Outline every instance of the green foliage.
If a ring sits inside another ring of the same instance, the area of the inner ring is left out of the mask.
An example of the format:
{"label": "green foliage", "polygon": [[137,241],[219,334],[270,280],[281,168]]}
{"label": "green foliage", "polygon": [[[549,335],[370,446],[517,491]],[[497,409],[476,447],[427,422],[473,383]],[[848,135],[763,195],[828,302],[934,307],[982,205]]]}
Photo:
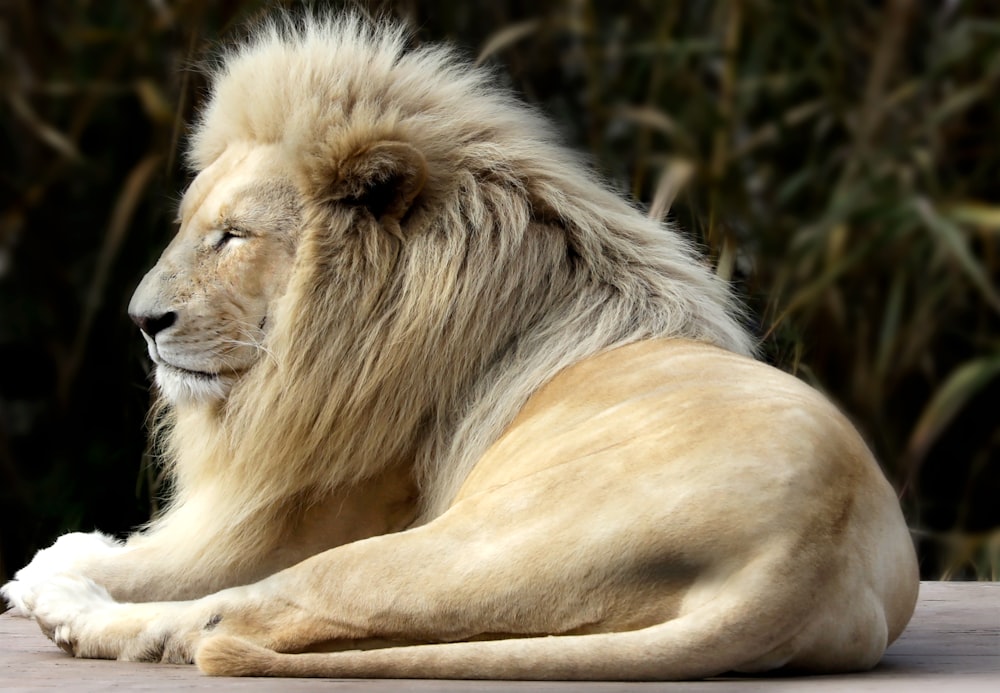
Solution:
{"label": "green foliage", "polygon": [[[862,429],[896,485],[919,546],[924,578],[997,578],[1000,573],[1000,436],[995,409],[1000,393],[1000,198],[1000,151],[995,134],[1000,128],[1000,22],[992,2],[825,0],[624,0],[357,2],[312,3],[402,16],[416,28],[416,41],[450,39],[558,121],[569,144],[590,153],[595,166],[622,188],[696,237],[721,274],[737,283],[754,315],[766,358],[828,392]],[[97,527],[122,532],[146,519],[157,498],[143,433],[147,382],[142,342],[125,317],[127,297],[172,233],[173,201],[187,180],[178,154],[203,82],[194,65],[242,23],[277,3],[231,0],[219,2],[99,2],[15,3],[1,40],[3,115],[0,121],[0,358],[0,580],[61,531]]]}

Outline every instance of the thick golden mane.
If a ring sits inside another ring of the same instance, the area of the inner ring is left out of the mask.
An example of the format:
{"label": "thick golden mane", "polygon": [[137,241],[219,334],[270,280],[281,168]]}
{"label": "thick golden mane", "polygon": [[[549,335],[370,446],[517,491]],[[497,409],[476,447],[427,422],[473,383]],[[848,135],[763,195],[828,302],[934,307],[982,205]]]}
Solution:
{"label": "thick golden mane", "polygon": [[[199,172],[235,143],[257,142],[277,148],[295,173],[304,198],[294,271],[265,344],[267,355],[238,383],[224,403],[171,411],[165,447],[177,481],[172,513],[182,513],[192,490],[216,489],[213,513],[239,526],[252,514],[280,512],[279,504],[325,493],[395,465],[412,465],[423,520],[442,512],[477,459],[501,433],[530,395],[565,367],[610,348],[652,337],[683,336],[749,354],[752,341],[740,326],[727,287],[704,266],[684,237],[648,218],[595,178],[577,157],[558,144],[544,118],[489,84],[490,74],[437,47],[409,50],[403,30],[349,16],[338,19],[279,19],[262,26],[246,42],[222,55],[211,76],[211,92],[190,140],[189,163]],[[354,158],[385,143],[403,143],[426,159],[426,178],[408,213],[396,227],[384,228],[355,211],[332,192],[350,185]],[[248,542],[262,539],[235,531]]]}

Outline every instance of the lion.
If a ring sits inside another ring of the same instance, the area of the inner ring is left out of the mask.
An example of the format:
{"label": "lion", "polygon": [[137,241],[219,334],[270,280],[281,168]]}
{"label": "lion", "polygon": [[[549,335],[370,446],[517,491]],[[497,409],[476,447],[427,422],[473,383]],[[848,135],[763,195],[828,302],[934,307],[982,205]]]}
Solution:
{"label": "lion", "polygon": [[494,84],[492,75],[443,46],[410,47],[404,28],[350,15],[271,19],[219,59],[188,147],[194,177],[179,206],[179,232],[137,288],[129,306],[155,367],[160,446],[173,491],[165,512],[122,542],[99,533],[71,533],[40,553],[1,590],[16,615],[32,617],[57,645],[77,657],[193,663],[212,675],[645,680],[692,679],[734,672],[864,670],[874,666],[911,617],[919,584],[913,545],[894,491],[857,430],[829,400],[796,378],[759,361],[739,303],[681,233],[645,215],[561,144],[546,119]]}

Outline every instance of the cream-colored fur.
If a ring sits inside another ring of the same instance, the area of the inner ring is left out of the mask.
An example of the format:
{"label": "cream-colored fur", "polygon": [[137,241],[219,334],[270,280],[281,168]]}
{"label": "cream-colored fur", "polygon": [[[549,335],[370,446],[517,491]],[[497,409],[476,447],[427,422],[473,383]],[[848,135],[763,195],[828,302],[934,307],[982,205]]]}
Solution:
{"label": "cream-colored fur", "polygon": [[210,98],[194,131],[189,160],[197,175],[180,205],[180,232],[136,291],[129,309],[147,339],[161,397],[159,434],[174,488],[167,512],[122,545],[99,535],[69,535],[36,556],[2,591],[17,613],[35,618],[50,637],[76,656],[196,662],[208,673],[337,676],[666,679],[781,668],[837,671],[870,668],[910,619],[918,583],[912,546],[894,494],[862,440],[832,405],[796,379],[756,362],[729,293],[679,234],[647,218],[595,179],[575,157],[556,144],[544,121],[441,47],[407,51],[401,30],[348,18],[277,20],[225,55],[214,71]]}

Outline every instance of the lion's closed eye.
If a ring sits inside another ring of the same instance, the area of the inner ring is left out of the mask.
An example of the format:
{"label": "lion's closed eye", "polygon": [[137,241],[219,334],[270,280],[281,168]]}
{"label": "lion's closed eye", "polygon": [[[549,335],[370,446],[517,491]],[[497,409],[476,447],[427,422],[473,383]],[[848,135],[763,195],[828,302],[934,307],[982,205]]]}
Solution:
{"label": "lion's closed eye", "polygon": [[216,239],[213,245],[214,249],[219,250],[228,245],[234,242],[239,242],[247,239],[251,237],[250,232],[239,226],[231,225],[227,225],[216,234]]}

